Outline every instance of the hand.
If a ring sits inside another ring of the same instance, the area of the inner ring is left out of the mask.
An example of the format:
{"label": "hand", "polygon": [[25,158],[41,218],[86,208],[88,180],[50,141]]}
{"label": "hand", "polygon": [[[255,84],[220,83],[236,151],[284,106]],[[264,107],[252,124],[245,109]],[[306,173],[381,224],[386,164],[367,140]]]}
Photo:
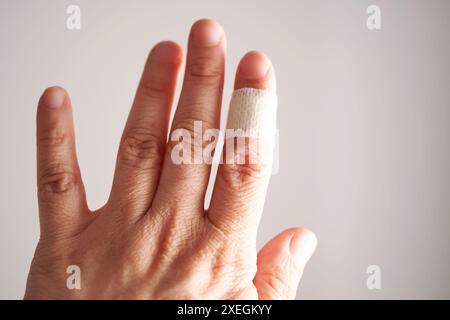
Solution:
{"label": "hand", "polygon": [[[216,178],[210,207],[205,211],[204,204],[211,166],[207,164],[175,164],[169,155],[174,143],[167,143],[169,117],[182,56],[181,48],[173,42],[161,42],[152,49],[145,67],[120,144],[112,189],[107,204],[93,212],[88,209],[82,180],[76,157],[74,133],[69,95],[60,87],[47,88],[40,99],[37,114],[37,156],[38,192],[41,234],[28,278],[25,298],[34,299],[256,299],[279,299],[294,298],[302,272],[316,245],[316,238],[310,231],[300,228],[287,229],[269,242],[257,256],[256,235],[270,174],[264,167],[251,164],[220,164]],[[219,127],[225,60],[225,36],[222,28],[214,21],[200,20],[194,24],[190,33],[185,74],[182,91],[170,131],[181,128],[192,132],[194,120],[202,121],[204,130]],[[241,59],[236,75],[235,89],[247,87],[260,89],[275,90],[274,70],[269,60],[262,53],[250,52]],[[66,270],[72,264],[80,267],[81,289],[69,290],[66,285],[67,275]]]}

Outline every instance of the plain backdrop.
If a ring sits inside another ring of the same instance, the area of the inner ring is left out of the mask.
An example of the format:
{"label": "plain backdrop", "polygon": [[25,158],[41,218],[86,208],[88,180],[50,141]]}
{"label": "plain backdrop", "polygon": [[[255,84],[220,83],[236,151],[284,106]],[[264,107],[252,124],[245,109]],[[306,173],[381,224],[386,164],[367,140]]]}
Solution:
{"label": "plain backdrop", "polygon": [[[450,1],[327,0],[257,1],[189,1],[159,0],[133,1],[41,0],[0,1],[0,298],[22,298],[29,266],[38,237],[38,216],[35,183],[35,110],[40,93],[48,86],[58,84],[69,90],[73,101],[79,159],[91,209],[95,209],[106,201],[110,188],[118,143],[143,65],[150,48],[160,40],[171,39],[185,47],[190,25],[199,18],[212,18],[222,24],[227,34],[228,49],[224,106],[226,112],[237,62],[245,52],[255,49],[265,52],[271,59],[276,69],[279,100],[280,160],[278,173],[272,179],[260,228],[258,246],[262,245],[280,231],[291,226],[305,226],[315,231],[319,240],[318,249],[305,271],[298,295],[300,299],[325,298],[388,298],[450,298],[450,82]],[[381,7],[381,31],[371,31],[366,28],[366,9],[371,3]],[[66,28],[66,9],[71,3],[81,7],[81,30],[71,31]],[[366,269],[371,264],[381,268],[381,290],[368,290]]]}

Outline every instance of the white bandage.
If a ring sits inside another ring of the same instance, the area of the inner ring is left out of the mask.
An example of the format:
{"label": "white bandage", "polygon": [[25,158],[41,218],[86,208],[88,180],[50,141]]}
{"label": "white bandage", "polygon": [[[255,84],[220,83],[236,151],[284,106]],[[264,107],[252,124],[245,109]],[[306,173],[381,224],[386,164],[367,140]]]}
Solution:
{"label": "white bandage", "polygon": [[[228,142],[226,146],[226,159],[227,163],[237,160],[238,164],[242,164],[246,162],[253,164],[263,164],[270,173],[270,168],[272,168],[276,134],[277,95],[272,91],[249,88],[243,88],[233,92],[229,110],[225,138]],[[237,150],[235,155],[234,137],[248,138],[252,139],[237,139]]]}
{"label": "white bandage", "polygon": [[277,95],[273,91],[250,88],[243,88],[234,91],[232,97],[228,114],[227,129],[243,130],[246,136],[257,136],[264,139],[268,138],[272,140],[275,135],[276,131]]}

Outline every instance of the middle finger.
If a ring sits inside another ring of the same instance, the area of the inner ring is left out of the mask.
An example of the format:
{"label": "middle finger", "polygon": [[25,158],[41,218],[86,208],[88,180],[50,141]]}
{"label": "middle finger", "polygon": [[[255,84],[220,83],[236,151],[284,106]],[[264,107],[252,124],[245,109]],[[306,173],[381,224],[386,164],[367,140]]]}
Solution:
{"label": "middle finger", "polygon": [[189,143],[190,154],[188,163],[174,161],[174,157],[179,155],[174,147],[179,144],[179,140],[169,142],[159,185],[154,201],[154,207],[170,204],[189,208],[186,212],[197,212],[204,209],[204,201],[210,174],[211,165],[203,160],[202,154],[194,156],[195,150],[203,147],[202,138],[196,140],[198,136],[202,137],[206,129],[219,129],[224,73],[226,43],[223,28],[217,23],[210,20],[199,20],[192,26],[189,39],[185,76],[178,106],[174,118],[171,133],[182,132],[190,136],[190,141],[186,140],[183,143],[185,148]]}

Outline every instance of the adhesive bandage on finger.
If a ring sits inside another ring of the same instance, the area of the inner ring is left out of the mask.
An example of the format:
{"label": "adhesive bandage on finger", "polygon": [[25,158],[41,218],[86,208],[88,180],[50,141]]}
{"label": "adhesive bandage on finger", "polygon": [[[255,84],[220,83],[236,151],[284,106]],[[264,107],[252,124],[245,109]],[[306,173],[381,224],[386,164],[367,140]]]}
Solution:
{"label": "adhesive bandage on finger", "polygon": [[[237,158],[241,163],[245,163],[250,154],[250,163],[258,163],[271,164],[273,156],[273,148],[275,143],[276,129],[277,99],[276,93],[272,91],[250,88],[243,88],[234,91],[231,99],[225,136],[226,141],[231,141],[231,138],[238,138],[237,146],[238,150]],[[234,153],[234,143],[231,147],[226,149],[227,157],[227,163],[231,159],[236,159]],[[250,145],[239,147],[239,138],[249,138],[244,140]]]}
{"label": "adhesive bandage on finger", "polygon": [[248,88],[243,88],[234,91],[231,99],[227,124],[227,129],[242,130],[249,136],[256,136],[263,138],[269,138],[274,136],[276,132],[277,97],[275,92],[267,90]]}

